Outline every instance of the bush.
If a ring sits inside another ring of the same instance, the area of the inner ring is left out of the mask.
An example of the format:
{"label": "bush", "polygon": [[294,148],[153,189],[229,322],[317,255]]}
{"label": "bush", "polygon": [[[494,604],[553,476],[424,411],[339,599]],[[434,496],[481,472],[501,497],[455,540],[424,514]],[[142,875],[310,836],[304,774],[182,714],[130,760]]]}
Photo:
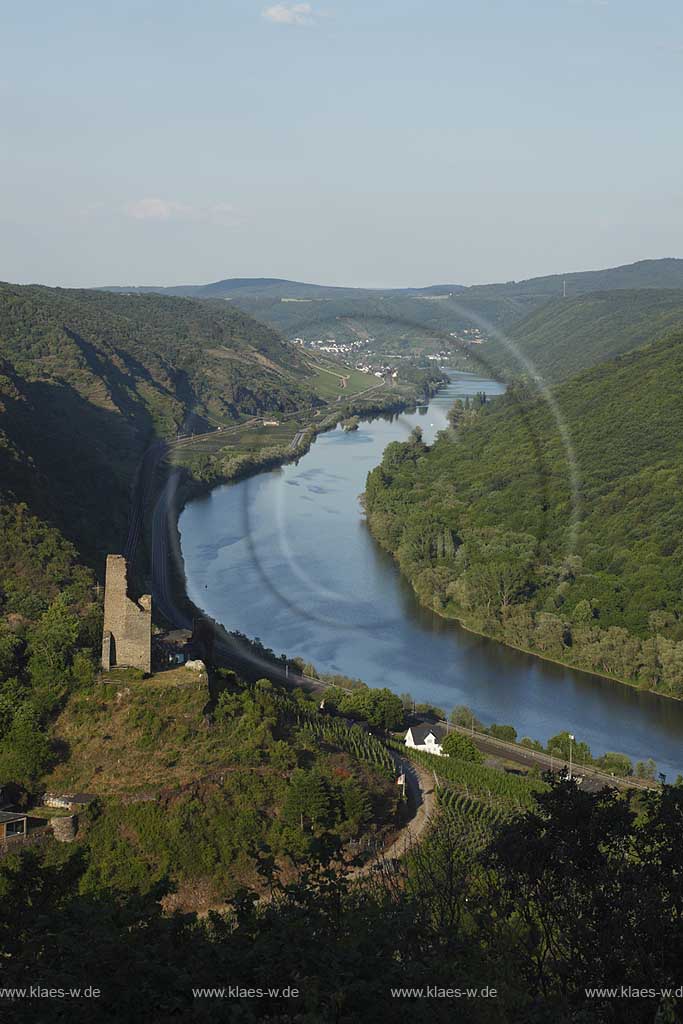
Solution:
{"label": "bush", "polygon": [[470,738],[461,734],[456,732],[448,733],[441,743],[443,752],[453,759],[475,763],[479,764],[483,763],[484,757]]}
{"label": "bush", "polygon": [[627,755],[616,752],[608,752],[596,761],[598,766],[604,771],[615,776],[622,777],[627,777],[633,775],[633,768],[631,760]]}
{"label": "bush", "polygon": [[497,738],[511,743],[515,743],[517,738],[517,732],[512,725],[499,725],[494,723],[490,727],[488,731],[490,735]]}

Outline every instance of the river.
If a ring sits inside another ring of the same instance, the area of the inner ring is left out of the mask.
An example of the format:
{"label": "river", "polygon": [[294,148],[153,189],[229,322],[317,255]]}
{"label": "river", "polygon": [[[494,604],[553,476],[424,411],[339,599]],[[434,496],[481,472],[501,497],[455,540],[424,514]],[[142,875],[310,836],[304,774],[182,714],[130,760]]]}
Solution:
{"label": "river", "polygon": [[683,704],[602,678],[558,666],[475,635],[421,607],[390,556],[380,550],[369,533],[359,503],[368,471],[379,463],[388,442],[405,439],[418,424],[427,443],[447,424],[446,414],[454,399],[484,390],[490,396],[501,393],[502,385],[470,374],[451,373],[451,383],[418,412],[363,421],[356,432],[336,430],[318,436],[310,451],[296,463],[220,488],[186,506],[179,523],[189,598],[229,629],[238,630],[280,653],[302,657],[322,671],[361,678],[371,686],[383,686],[448,709],[467,703],[484,723],[514,724],[519,734],[545,741],[565,728],[589,744],[595,756],[613,749],[636,759],[652,756],[671,781],[683,768]]}

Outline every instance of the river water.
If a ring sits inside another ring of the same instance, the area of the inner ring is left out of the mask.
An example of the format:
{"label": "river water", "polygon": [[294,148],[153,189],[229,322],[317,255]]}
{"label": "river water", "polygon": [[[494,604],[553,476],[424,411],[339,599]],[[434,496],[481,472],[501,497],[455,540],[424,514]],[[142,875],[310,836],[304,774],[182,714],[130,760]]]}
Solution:
{"label": "river water", "polygon": [[189,596],[193,602],[230,629],[258,638],[279,654],[298,655],[325,672],[342,673],[448,709],[466,703],[484,723],[513,724],[519,733],[544,741],[565,728],[588,743],[595,755],[616,749],[636,759],[652,756],[670,780],[683,769],[683,703],[641,692],[618,683],[549,663],[474,635],[422,608],[390,556],[381,551],[369,533],[359,503],[368,471],[379,463],[388,442],[405,439],[418,424],[427,443],[447,424],[446,414],[454,399],[484,390],[489,396],[501,393],[502,385],[469,374],[453,373],[451,383],[419,411],[362,422],[357,432],[336,430],[320,435],[299,462],[220,488],[188,505],[179,521]]}

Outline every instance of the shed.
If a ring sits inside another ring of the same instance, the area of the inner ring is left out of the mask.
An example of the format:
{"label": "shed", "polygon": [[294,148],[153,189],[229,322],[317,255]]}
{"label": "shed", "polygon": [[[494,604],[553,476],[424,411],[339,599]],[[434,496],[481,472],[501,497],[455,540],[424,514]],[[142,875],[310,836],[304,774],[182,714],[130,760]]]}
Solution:
{"label": "shed", "polygon": [[196,649],[193,640],[193,633],[186,629],[176,629],[154,636],[152,642],[154,668],[161,669],[171,666],[181,665],[194,658],[196,653]]}
{"label": "shed", "polygon": [[25,836],[28,830],[27,825],[27,814],[19,812],[0,811],[0,842],[17,836]]}

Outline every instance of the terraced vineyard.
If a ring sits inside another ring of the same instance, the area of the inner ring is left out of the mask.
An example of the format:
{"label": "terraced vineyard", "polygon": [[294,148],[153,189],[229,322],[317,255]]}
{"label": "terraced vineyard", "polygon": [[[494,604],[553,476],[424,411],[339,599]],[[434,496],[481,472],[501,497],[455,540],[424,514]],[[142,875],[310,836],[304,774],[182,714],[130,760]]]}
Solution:
{"label": "terraced vineyard", "polygon": [[451,786],[441,786],[438,790],[439,806],[448,813],[454,815],[463,815],[479,823],[486,828],[491,828],[506,818],[508,816],[501,807],[497,807],[475,797],[467,794]]}
{"label": "terraced vineyard", "polygon": [[323,740],[349,753],[356,759],[363,762],[380,771],[388,778],[393,779],[396,773],[394,763],[384,744],[362,728],[356,725],[349,725],[345,719],[322,714],[299,705],[296,701],[281,697],[277,699],[284,719],[294,722],[318,741]]}
{"label": "terraced vineyard", "polygon": [[542,780],[526,776],[514,775],[483,765],[438,756],[408,748],[402,743],[392,740],[390,745],[415,762],[433,772],[440,785],[488,807],[504,813],[531,809],[534,805],[534,794],[546,788]]}

